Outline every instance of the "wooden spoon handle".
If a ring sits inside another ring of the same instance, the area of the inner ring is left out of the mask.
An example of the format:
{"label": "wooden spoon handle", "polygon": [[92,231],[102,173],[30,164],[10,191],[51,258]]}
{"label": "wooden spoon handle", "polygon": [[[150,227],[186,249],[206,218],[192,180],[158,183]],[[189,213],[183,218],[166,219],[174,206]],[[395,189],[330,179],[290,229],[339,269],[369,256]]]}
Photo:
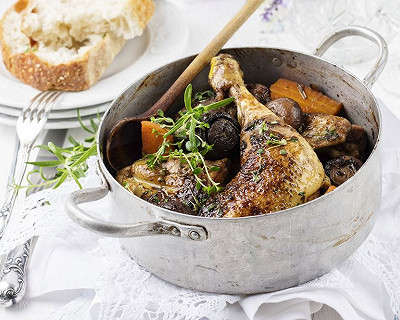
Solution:
{"label": "wooden spoon handle", "polygon": [[166,111],[179,95],[186,87],[209,62],[213,56],[215,56],[232,36],[265,0],[247,0],[244,6],[239,11],[225,26],[190,64],[173,84],[155,104],[142,115],[150,116],[155,115],[158,110]]}

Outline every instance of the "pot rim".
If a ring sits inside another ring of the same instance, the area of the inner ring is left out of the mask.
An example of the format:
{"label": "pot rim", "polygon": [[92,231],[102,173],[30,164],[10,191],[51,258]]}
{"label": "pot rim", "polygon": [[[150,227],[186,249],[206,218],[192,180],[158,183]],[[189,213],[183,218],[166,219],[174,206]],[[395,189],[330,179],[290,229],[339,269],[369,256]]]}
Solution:
{"label": "pot rim", "polygon": [[[108,182],[107,175],[109,175],[114,183],[125,192],[139,200],[146,205],[149,205],[155,209],[165,211],[170,214],[174,214],[178,217],[189,217],[193,219],[206,220],[212,219],[214,221],[241,221],[244,219],[253,219],[263,217],[268,217],[286,213],[295,213],[296,209],[305,207],[311,203],[325,201],[326,197],[332,197],[333,193],[325,194],[317,198],[297,206],[286,209],[264,214],[254,216],[236,217],[208,217],[189,215],[163,208],[146,201],[127,190],[115,180],[115,178],[106,167],[101,151],[100,134],[104,121],[107,117],[111,109],[116,103],[118,99],[126,93],[130,89],[132,85],[145,78],[160,69],[174,63],[191,58],[193,59],[197,54],[189,55],[169,62],[152,70],[144,75],[139,79],[129,84],[110,104],[103,116],[96,135],[97,145],[97,157],[100,169],[104,179]],[[353,180],[354,176],[358,175],[361,170],[365,170],[366,165],[377,151],[377,149],[380,144],[382,128],[382,112],[377,100],[369,87],[358,77],[351,72],[340,66],[321,57],[308,53],[296,50],[292,50],[275,47],[255,47],[231,47],[220,50],[220,53],[230,50],[239,49],[252,49],[261,50],[268,49],[304,55],[327,63],[334,67],[343,71],[352,77],[364,87],[372,98],[376,106],[377,112],[377,116],[373,115],[378,127],[378,132],[375,143],[368,157],[359,170],[355,174],[355,175],[343,183],[338,188],[342,186],[347,185]]]}

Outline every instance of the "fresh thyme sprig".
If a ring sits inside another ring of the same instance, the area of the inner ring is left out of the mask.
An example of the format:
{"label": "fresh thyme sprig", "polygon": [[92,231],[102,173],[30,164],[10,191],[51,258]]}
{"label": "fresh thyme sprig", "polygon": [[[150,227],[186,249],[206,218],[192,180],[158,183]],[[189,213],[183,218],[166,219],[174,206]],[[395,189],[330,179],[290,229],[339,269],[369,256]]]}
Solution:
{"label": "fresh thyme sprig", "polygon": [[[208,123],[202,121],[203,115],[212,110],[220,108],[232,102],[235,98],[229,98],[204,106],[200,103],[197,107],[192,107],[192,102],[201,99],[205,96],[210,96],[210,93],[204,94],[197,94],[197,98],[192,99],[192,85],[188,84],[184,94],[184,101],[185,109],[179,112],[179,117],[176,121],[171,118],[165,116],[160,109],[157,117],[152,117],[151,121],[158,124],[168,131],[163,136],[163,141],[156,153],[146,155],[148,168],[154,169],[156,165],[163,161],[170,159],[180,159],[182,163],[187,163],[196,180],[196,189],[201,189],[209,194],[220,191],[222,187],[211,178],[210,171],[217,171],[220,167],[209,167],[206,163],[205,156],[214,146],[209,144],[198,135],[198,131],[209,127]],[[167,138],[174,134],[174,142],[170,142]]]}
{"label": "fresh thyme sprig", "polygon": [[[26,162],[39,168],[31,170],[27,175],[27,185],[16,185],[15,188],[28,190],[35,188],[58,188],[64,181],[72,179],[81,188],[80,178],[85,176],[88,168],[87,161],[90,157],[97,154],[96,141],[96,135],[98,128],[98,123],[101,119],[99,112],[97,115],[97,120],[90,119],[90,128],[84,125],[80,116],[78,108],[78,120],[82,128],[92,135],[84,140],[84,142],[78,142],[71,136],[67,137],[72,147],[63,148],[55,145],[54,143],[50,142],[46,145],[36,145],[35,148],[45,149],[58,159],[49,161],[38,161]],[[43,170],[50,167],[56,168],[56,172],[55,176],[50,178],[45,176]],[[39,174],[43,182],[37,184],[32,181],[33,176]]]}

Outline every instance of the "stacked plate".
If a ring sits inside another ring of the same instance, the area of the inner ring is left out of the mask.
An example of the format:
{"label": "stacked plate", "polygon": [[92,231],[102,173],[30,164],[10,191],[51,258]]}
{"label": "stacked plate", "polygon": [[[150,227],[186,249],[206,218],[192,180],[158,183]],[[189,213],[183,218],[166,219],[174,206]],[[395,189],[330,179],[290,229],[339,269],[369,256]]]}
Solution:
{"label": "stacked plate", "polygon": [[[109,105],[111,101],[131,83],[156,68],[170,61],[178,58],[186,47],[188,36],[188,30],[184,17],[176,6],[171,2],[164,0],[156,2],[154,14],[142,36],[133,39],[128,42],[114,60],[101,79],[92,88],[81,92],[65,93],[56,107],[51,111],[46,125],[46,129],[58,129],[79,127],[79,122],[77,116],[78,109],[84,123],[88,123],[91,118],[95,118],[98,112],[101,116]],[[22,110],[39,91],[21,82],[8,72],[3,63],[0,63],[0,124],[15,125],[18,117]],[[0,18],[6,9],[14,4],[15,0],[2,0],[0,7]]]}

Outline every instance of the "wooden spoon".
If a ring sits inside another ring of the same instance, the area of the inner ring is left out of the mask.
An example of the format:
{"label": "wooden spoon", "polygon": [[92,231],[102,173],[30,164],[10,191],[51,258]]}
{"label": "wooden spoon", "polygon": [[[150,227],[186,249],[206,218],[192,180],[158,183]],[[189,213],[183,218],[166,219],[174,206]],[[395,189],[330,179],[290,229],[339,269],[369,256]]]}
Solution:
{"label": "wooden spoon", "polygon": [[109,163],[116,171],[125,167],[131,164],[142,157],[141,149],[137,147],[141,146],[141,121],[149,120],[151,116],[155,116],[158,110],[166,112],[174,101],[186,87],[221,49],[224,45],[232,36],[265,0],[247,0],[245,4],[240,10],[225,26],[205,48],[190,64],[172,85],[156,103],[149,109],[145,112],[134,117],[124,119],[118,122],[111,131],[108,137],[106,145],[106,156]]}

